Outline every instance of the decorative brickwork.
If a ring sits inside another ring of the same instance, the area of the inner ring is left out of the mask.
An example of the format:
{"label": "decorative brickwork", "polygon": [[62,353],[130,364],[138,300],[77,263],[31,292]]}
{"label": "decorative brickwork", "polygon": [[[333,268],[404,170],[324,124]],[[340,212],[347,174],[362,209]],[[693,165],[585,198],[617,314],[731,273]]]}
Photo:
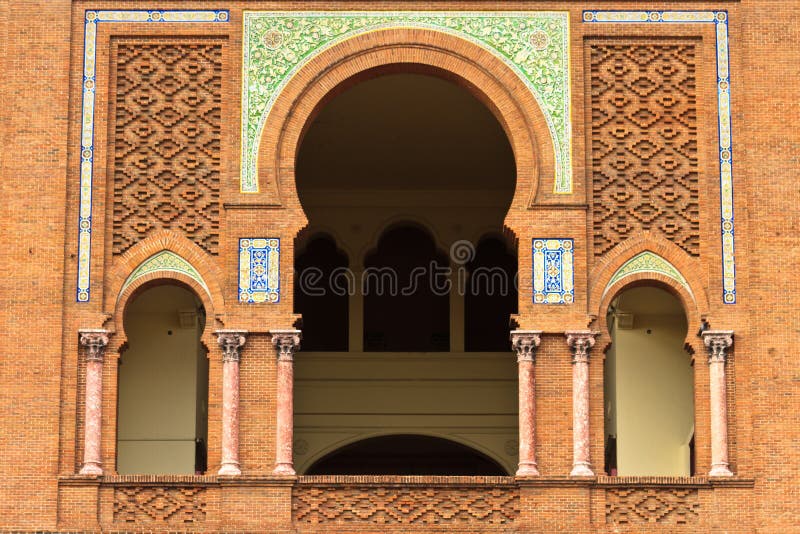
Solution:
{"label": "decorative brickwork", "polygon": [[606,491],[606,522],[620,524],[653,523],[681,525],[695,522],[699,515],[698,489],[670,489],[610,489]]}
{"label": "decorative brickwork", "polygon": [[116,488],[114,494],[113,513],[114,521],[133,524],[139,524],[149,522],[163,522],[176,525],[200,522],[205,520],[206,512],[205,489],[189,487],[146,487]]}
{"label": "decorative brickwork", "polygon": [[116,107],[114,175],[113,254],[121,254],[156,229],[171,229],[182,233],[212,255],[217,253],[219,237],[219,210],[222,46],[217,44],[160,44],[122,43],[117,46],[116,65]]}
{"label": "decorative brickwork", "polygon": [[483,525],[511,525],[519,514],[519,493],[517,488],[492,488],[478,487],[474,488],[354,487],[319,486],[305,487],[301,486],[294,489],[292,506],[294,522],[319,524],[318,523],[398,525],[446,525],[455,526],[476,523]]}
{"label": "decorative brickwork", "polygon": [[676,44],[596,44],[591,46],[591,108],[592,118],[591,153],[592,168],[594,253],[601,256],[636,231],[647,230],[661,234],[694,256],[699,255],[699,217],[695,63],[696,53],[694,45]]}

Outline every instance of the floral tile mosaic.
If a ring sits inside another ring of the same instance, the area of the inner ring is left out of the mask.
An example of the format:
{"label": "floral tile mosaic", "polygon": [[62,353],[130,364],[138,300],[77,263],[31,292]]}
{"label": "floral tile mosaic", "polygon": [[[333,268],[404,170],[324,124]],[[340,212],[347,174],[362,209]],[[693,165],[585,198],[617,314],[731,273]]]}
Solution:
{"label": "floral tile mosaic", "polygon": [[280,240],[276,238],[240,238],[239,243],[239,301],[246,303],[277,303],[280,299]]}
{"label": "floral tile mosaic", "polygon": [[533,303],[538,304],[570,304],[574,302],[574,239],[562,238],[533,238],[532,243],[533,287]]}
{"label": "floral tile mosaic", "polygon": [[553,177],[555,193],[571,193],[572,187],[569,49],[569,14],[565,12],[539,11],[517,12],[452,12],[382,11],[360,12],[346,11],[314,12],[246,12],[244,16],[242,94],[242,131],[241,192],[258,193],[257,160],[259,140],[273,104],[289,80],[307,63],[322,51],[357,35],[381,29],[396,27],[428,28],[454,35],[481,46],[506,63],[532,93],[544,114],[552,138],[557,174]]}

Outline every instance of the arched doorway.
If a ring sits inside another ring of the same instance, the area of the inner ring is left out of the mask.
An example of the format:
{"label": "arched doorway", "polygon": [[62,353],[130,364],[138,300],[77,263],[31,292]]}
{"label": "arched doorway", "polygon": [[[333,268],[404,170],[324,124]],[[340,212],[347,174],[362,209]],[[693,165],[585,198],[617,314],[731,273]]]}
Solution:
{"label": "arched doorway", "polygon": [[[503,254],[495,254],[492,240],[481,240],[482,236],[502,236],[505,218],[515,192],[516,174],[514,155],[505,132],[491,111],[465,88],[449,80],[427,74],[398,72],[399,66],[390,72],[375,72],[334,92],[306,129],[296,164],[297,193],[310,223],[302,236],[326,233],[332,237],[328,248],[347,250],[354,289],[347,299],[347,350],[316,352],[305,347],[296,359],[295,436],[308,445],[296,448],[296,464],[301,472],[310,466],[303,461],[341,439],[378,434],[415,434],[433,431],[438,435],[469,435],[514,466],[507,442],[517,440],[516,368],[509,341],[510,298],[515,299],[516,250],[503,245]],[[474,268],[495,266],[509,281],[503,285],[505,304],[493,307],[499,315],[476,327],[481,315],[473,307],[468,311],[466,282]],[[299,239],[295,280],[304,279],[311,239]],[[318,338],[311,321],[303,321],[303,335]],[[340,335],[346,330],[340,314],[330,320]],[[305,296],[296,299],[295,312],[303,313]]]}
{"label": "arched doorway", "polygon": [[499,464],[484,454],[468,446],[449,440],[436,437],[420,435],[390,435],[364,439],[337,449],[315,462],[307,471],[307,475],[403,475],[426,476],[504,476],[508,474]]}
{"label": "arched doorway", "polygon": [[606,405],[606,469],[608,473],[629,476],[688,476],[693,472],[694,414],[693,370],[691,356],[683,349],[687,331],[686,315],[680,300],[671,293],[659,287],[639,286],[623,290],[612,302],[608,311],[607,322],[612,341],[604,362],[604,381]]}
{"label": "arched doorway", "polygon": [[146,287],[133,296],[124,312],[124,325],[127,342],[119,360],[118,386],[117,470],[121,474],[201,474],[206,470],[208,387],[208,367],[207,352],[200,339],[205,327],[205,309],[196,294],[182,285],[170,283]]}

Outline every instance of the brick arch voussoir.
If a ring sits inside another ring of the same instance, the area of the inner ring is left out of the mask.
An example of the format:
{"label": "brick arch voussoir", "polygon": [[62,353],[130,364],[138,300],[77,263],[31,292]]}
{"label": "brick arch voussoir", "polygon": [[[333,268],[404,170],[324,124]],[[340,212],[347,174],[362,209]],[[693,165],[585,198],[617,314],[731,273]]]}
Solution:
{"label": "brick arch voussoir", "polygon": [[305,129],[328,100],[353,83],[380,73],[382,69],[418,72],[422,69],[459,83],[469,90],[493,112],[504,129],[514,152],[517,171],[517,183],[511,211],[522,211],[532,203],[539,189],[545,190],[555,175],[555,160],[552,139],[544,116],[536,100],[522,81],[503,61],[484,48],[453,35],[431,29],[391,28],[357,35],[320,52],[303,66],[287,84],[273,105],[259,140],[257,173],[261,192],[266,202],[275,202],[304,214],[295,188],[294,169],[297,154]]}
{"label": "brick arch voussoir", "polygon": [[[600,265],[595,266],[590,276],[589,313],[597,316],[597,326],[606,340],[610,340],[606,322],[606,311],[611,303],[621,292],[632,287],[647,285],[653,285],[667,290],[679,299],[686,315],[689,326],[685,343],[693,352],[698,349],[693,332],[693,325],[699,325],[709,312],[707,291],[699,276],[699,260],[692,258],[675,244],[663,238],[643,231],[641,234],[626,241],[613,249]],[[609,282],[618,269],[632,258],[645,251],[656,253],[672,264],[684,277],[689,289],[675,279],[660,273],[636,273],[619,280],[609,287]]]}
{"label": "brick arch voussoir", "polygon": [[[108,274],[105,298],[105,310],[120,339],[124,336],[123,321],[124,311],[132,296],[136,294],[138,289],[146,285],[150,285],[159,280],[174,280],[182,283],[192,289],[202,301],[206,309],[208,320],[203,340],[207,343],[206,335],[213,330],[213,320],[224,324],[225,310],[225,301],[220,282],[222,275],[221,270],[214,260],[196,244],[184,236],[167,230],[159,230],[135,245],[116,259]],[[191,264],[205,282],[207,289],[187,275],[170,271],[156,271],[140,277],[122,291],[125,281],[136,268],[153,255],[166,250],[175,253]],[[124,341],[120,340],[120,346]]]}

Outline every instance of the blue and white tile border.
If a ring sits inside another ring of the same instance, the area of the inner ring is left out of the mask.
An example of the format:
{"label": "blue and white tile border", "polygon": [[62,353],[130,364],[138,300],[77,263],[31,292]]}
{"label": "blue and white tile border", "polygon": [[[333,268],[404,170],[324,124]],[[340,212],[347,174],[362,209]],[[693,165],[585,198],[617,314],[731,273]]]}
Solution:
{"label": "blue and white tile border", "polygon": [[81,125],[80,190],[79,207],[78,264],[76,302],[90,302],[90,274],[92,218],[92,185],[93,179],[95,98],[97,82],[96,75],[96,45],[98,26],[102,23],[222,23],[229,21],[229,10],[87,10],[85,14]]}
{"label": "blue and white tile border", "polygon": [[569,238],[533,238],[532,243],[533,299],[534,304],[572,304],[574,300],[574,240]]}
{"label": "blue and white tile border", "polygon": [[280,299],[280,238],[240,238],[239,243],[239,281],[238,288],[239,302],[248,303],[277,303]]}
{"label": "blue and white tile border", "polygon": [[728,16],[727,11],[583,11],[583,23],[645,23],[649,24],[678,23],[682,24],[691,23],[716,24],[716,55],[717,77],[720,183],[723,285],[723,304],[736,304],[733,183],[733,156],[731,118],[731,103],[729,61]]}

